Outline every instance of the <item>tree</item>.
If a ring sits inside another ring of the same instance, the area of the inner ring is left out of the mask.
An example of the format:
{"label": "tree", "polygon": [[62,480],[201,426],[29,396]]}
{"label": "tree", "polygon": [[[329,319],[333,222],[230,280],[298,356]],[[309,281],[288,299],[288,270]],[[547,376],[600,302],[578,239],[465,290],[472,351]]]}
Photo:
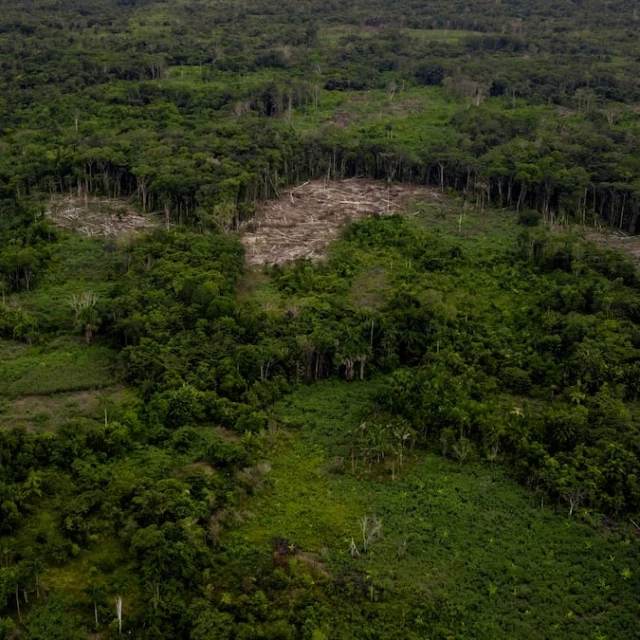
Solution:
{"label": "tree", "polygon": [[89,580],[85,592],[92,599],[94,613],[95,629],[98,629],[100,622],[98,612],[98,606],[99,602],[102,602],[106,594],[105,586],[100,582],[99,577],[100,573],[98,567],[92,566],[89,571]]}
{"label": "tree", "polygon": [[98,330],[100,323],[100,318],[96,307],[98,302],[98,298],[96,294],[90,291],[86,291],[81,294],[73,294],[70,299],[69,303],[74,312],[75,318],[75,324],[78,329],[85,333],[86,344],[90,344],[94,334]]}

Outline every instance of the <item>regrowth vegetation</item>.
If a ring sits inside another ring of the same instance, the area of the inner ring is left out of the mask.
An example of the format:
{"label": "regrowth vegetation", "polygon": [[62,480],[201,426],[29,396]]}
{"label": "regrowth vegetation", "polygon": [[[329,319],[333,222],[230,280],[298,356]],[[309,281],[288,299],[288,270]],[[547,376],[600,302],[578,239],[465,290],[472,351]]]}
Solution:
{"label": "regrowth vegetation", "polygon": [[640,313],[640,277],[630,259],[572,235],[569,224],[636,233],[640,203],[637,175],[639,77],[634,7],[624,0],[506,6],[483,0],[429,3],[234,3],[91,0],[47,2],[6,0],[0,23],[0,638],[56,639],[132,636],[145,639],[354,638],[634,638],[638,624]]}
{"label": "regrowth vegetation", "polygon": [[[130,629],[146,637],[220,637],[324,634],[328,637],[416,637],[473,633],[506,637],[539,629],[551,637],[583,637],[596,614],[602,634],[622,638],[635,622],[633,595],[637,578],[635,520],[639,509],[637,427],[638,275],[627,259],[569,236],[516,224],[512,214],[477,215],[426,206],[416,217],[377,216],[349,225],[324,262],[274,266],[261,276],[244,272],[242,245],[234,235],[159,230],[103,255],[107,285],[99,297],[80,283],[66,303],[68,341],[75,335],[76,349],[119,353],[121,379],[136,389],[141,401],[104,398],[90,410],[58,419],[53,437],[44,417],[31,431],[2,430],[3,607],[32,637],[61,623],[67,638],[97,627],[104,635]],[[570,547],[580,556],[572,568],[579,591],[565,591],[566,566],[552,559]],[[7,342],[11,368],[27,371],[31,351]],[[525,566],[544,561],[525,547],[535,540],[555,569],[532,574]],[[61,328],[43,324],[29,337],[33,349],[52,340]],[[546,610],[544,591],[563,584],[557,608]],[[4,393],[33,393],[25,373]],[[88,343],[84,312],[98,328]],[[496,543],[494,560],[477,554]],[[489,518],[470,530],[463,522]],[[30,299],[46,294],[45,283]]]}

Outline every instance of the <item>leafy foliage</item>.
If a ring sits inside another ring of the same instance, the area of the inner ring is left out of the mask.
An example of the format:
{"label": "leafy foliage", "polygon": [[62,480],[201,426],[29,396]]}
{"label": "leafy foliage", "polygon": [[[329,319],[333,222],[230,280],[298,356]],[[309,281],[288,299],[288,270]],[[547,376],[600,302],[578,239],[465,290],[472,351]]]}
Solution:
{"label": "leafy foliage", "polygon": [[[556,229],[569,223],[637,232],[640,201],[637,154],[640,81],[633,8],[628,1],[564,3],[429,2],[361,3],[201,3],[151,0],[5,1],[0,19],[0,590],[0,638],[138,637],[143,638],[435,638],[466,637],[631,638],[637,625],[639,470],[640,279],[632,261]],[[260,201],[306,179],[359,177],[428,184],[444,198],[442,208],[416,203],[408,216],[377,216],[347,227],[325,263],[302,262],[248,274],[237,235]],[[44,213],[48,197],[121,198],[165,225],[151,234],[111,242],[55,231]],[[55,418],[43,411],[20,428],[8,429],[16,405],[57,406]],[[92,410],[72,406],[82,392]]]}

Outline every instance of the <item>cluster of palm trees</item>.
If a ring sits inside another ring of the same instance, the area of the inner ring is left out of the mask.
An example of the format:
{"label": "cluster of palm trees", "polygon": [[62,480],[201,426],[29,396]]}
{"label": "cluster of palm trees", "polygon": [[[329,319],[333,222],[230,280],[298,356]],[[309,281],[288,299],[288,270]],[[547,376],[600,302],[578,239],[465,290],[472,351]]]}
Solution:
{"label": "cluster of palm trees", "polygon": [[366,472],[371,472],[374,466],[384,465],[389,468],[393,479],[395,479],[396,473],[403,465],[405,458],[412,450],[415,443],[415,434],[406,421],[400,417],[387,420],[377,420],[364,422],[354,431],[350,452],[352,469],[354,473],[360,465]]}

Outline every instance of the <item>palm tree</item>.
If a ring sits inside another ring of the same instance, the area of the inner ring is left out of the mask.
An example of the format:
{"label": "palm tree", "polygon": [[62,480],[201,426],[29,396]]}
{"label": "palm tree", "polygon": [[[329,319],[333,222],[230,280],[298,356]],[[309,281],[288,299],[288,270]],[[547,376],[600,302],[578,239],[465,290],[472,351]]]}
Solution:
{"label": "palm tree", "polygon": [[69,303],[73,310],[75,315],[75,321],[77,329],[84,332],[87,344],[90,344],[94,334],[98,330],[100,322],[99,316],[96,307],[98,300],[97,295],[90,291],[86,291],[79,295],[73,294],[70,299]]}
{"label": "palm tree", "polygon": [[42,493],[41,486],[43,475],[41,471],[32,470],[29,473],[25,481],[22,486],[21,492],[23,499],[28,499],[34,496],[41,497]]}

